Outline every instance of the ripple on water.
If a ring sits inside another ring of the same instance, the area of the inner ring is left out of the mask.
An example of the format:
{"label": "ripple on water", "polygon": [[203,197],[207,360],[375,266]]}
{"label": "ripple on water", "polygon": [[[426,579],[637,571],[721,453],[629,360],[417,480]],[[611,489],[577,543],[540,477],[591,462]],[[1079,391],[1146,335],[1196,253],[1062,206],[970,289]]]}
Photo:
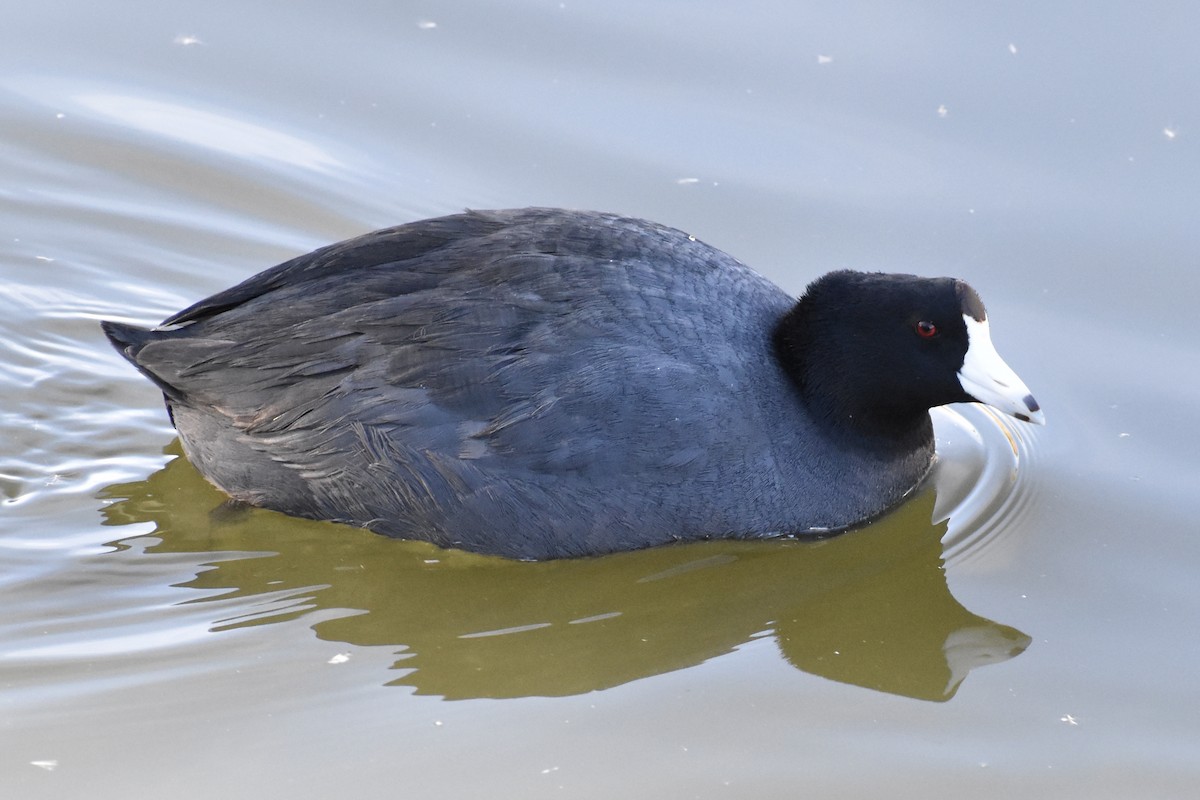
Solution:
{"label": "ripple on water", "polygon": [[932,477],[937,497],[933,522],[947,522],[947,532],[943,538],[946,564],[983,566],[1000,562],[1027,531],[1022,522],[1026,517],[1036,490],[1035,470],[1029,469],[1038,452],[1037,428],[1015,421],[985,406],[968,404],[934,409],[933,417],[937,439],[938,460]]}

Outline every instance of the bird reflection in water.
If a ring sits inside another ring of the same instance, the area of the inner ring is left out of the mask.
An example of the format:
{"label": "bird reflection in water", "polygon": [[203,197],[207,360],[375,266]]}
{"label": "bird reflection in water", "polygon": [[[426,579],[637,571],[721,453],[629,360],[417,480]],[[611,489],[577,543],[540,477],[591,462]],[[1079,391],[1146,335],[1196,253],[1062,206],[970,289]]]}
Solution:
{"label": "bird reflection in water", "polygon": [[[752,640],[771,636],[788,662],[804,672],[851,685],[931,701],[949,700],[973,668],[1006,660],[1024,652],[1031,639],[1019,631],[969,612],[950,594],[941,557],[946,523],[930,523],[936,494],[929,484],[895,512],[853,533],[817,541],[702,542],[591,558],[534,563],[511,561],[385,538],[360,530],[290,518],[273,512],[221,507],[222,497],[180,456],[144,481],[109,486],[106,525],[153,522],[158,542],[136,553],[140,559],[162,554],[196,553],[197,575],[182,587],[231,590],[214,596],[293,597],[264,616],[262,605],[247,608],[245,617],[229,619],[227,602],[213,630],[261,625],[325,610],[312,626],[321,639],[353,645],[396,647],[395,675],[388,682],[449,699],[574,695],[690,667],[730,652]],[[347,614],[329,619],[329,610],[345,610]],[[179,455],[177,441],[167,451]]]}

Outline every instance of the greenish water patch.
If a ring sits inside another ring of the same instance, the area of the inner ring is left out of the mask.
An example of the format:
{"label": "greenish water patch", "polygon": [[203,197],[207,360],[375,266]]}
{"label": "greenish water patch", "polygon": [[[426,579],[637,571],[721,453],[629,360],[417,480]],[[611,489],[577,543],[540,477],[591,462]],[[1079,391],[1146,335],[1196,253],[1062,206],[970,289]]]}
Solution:
{"label": "greenish water patch", "polygon": [[145,481],[108,487],[107,524],[153,523],[156,541],[144,549],[147,558],[159,553],[215,554],[217,558],[186,587],[217,591],[212,596],[292,598],[291,605],[214,623],[216,629],[263,624],[323,609],[346,612],[313,625],[320,638],[355,645],[396,647],[397,658],[387,682],[450,699],[569,695],[594,691],[700,664],[762,636],[772,636],[786,659],[797,668],[836,681],[927,700],[949,700],[972,668],[1016,656],[1030,644],[1026,634],[971,613],[955,600],[947,586],[941,556],[945,524],[931,524],[935,493],[930,488],[893,514],[855,533],[820,541],[708,542],[593,558],[534,563],[508,561],[395,540],[341,526],[305,521],[255,509],[226,510],[221,496],[180,456]]}

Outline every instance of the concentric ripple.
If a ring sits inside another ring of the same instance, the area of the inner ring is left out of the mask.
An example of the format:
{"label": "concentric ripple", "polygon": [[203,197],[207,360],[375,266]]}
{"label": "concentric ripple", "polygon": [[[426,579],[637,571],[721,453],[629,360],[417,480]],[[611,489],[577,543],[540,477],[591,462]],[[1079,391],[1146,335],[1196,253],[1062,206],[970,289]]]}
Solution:
{"label": "concentric ripple", "polygon": [[1036,493],[1036,471],[1029,468],[1037,456],[1037,428],[1010,418],[982,405],[967,404],[934,409],[933,417],[937,441],[938,458],[932,478],[937,496],[933,521],[947,523],[947,533],[943,538],[946,563],[981,563],[998,561],[1026,530],[1023,523]]}

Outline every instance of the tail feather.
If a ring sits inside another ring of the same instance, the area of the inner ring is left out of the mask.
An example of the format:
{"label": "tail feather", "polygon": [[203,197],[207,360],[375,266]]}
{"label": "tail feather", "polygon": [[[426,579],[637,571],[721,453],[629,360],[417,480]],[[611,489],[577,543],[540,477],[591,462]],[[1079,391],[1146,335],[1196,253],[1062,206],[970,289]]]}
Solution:
{"label": "tail feather", "polygon": [[162,390],[168,399],[179,399],[182,393],[139,360],[139,354],[145,346],[156,341],[163,336],[160,332],[128,324],[104,320],[100,325],[113,347],[142,374]]}
{"label": "tail feather", "polygon": [[136,355],[143,345],[153,339],[153,332],[148,329],[128,324],[105,320],[100,322],[100,326],[115,349],[126,358],[136,365]]}

